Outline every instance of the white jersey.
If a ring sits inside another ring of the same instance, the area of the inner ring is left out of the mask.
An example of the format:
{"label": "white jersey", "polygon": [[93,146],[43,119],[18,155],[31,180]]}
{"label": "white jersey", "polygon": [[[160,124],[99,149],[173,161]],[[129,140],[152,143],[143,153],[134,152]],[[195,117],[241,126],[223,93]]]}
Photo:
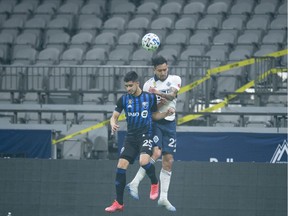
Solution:
{"label": "white jersey", "polygon": [[[156,82],[155,77],[153,77],[146,81],[143,87],[143,91],[144,91],[148,92],[150,87],[155,88],[160,91],[164,93],[169,93],[169,89],[172,87],[178,90],[178,92],[181,86],[181,79],[179,76],[175,75],[168,75],[167,79],[163,81],[157,80]],[[166,112],[169,108],[170,107],[174,108],[176,111],[176,106],[177,98],[173,99],[175,100],[169,101],[167,103],[160,107],[159,111],[162,112]],[[175,114],[168,116],[164,119],[171,121],[173,121],[175,118]],[[160,103],[161,97],[157,95],[157,103]]]}

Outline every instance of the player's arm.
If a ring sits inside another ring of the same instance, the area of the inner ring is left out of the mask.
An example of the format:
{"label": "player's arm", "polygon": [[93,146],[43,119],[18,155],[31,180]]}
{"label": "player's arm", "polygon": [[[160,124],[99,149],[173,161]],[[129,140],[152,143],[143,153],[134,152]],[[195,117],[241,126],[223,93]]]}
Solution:
{"label": "player's arm", "polygon": [[123,109],[122,97],[119,98],[116,104],[115,110],[114,110],[111,118],[110,119],[110,124],[112,133],[113,135],[115,131],[116,132],[119,129],[118,120],[121,113]]}
{"label": "player's arm", "polygon": [[166,117],[174,114],[175,112],[176,111],[172,108],[169,108],[166,112],[160,112],[156,111],[158,112],[153,112],[152,115],[152,119],[157,121],[158,120],[162,119]]}
{"label": "player's arm", "polygon": [[110,122],[112,133],[115,133],[119,128],[118,121],[118,117],[119,119],[120,113],[118,111],[114,111],[111,118],[110,117]]}
{"label": "player's arm", "polygon": [[149,91],[159,96],[164,99],[163,103],[166,100],[172,101],[173,100],[177,97],[178,89],[177,89],[173,87],[170,88],[168,93],[164,93],[154,88],[150,88]]}

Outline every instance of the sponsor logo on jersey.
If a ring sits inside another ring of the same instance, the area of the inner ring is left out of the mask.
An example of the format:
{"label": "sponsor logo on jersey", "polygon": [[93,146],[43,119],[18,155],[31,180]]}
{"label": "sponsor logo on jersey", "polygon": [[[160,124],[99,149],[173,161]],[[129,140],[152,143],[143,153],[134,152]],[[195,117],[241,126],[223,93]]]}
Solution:
{"label": "sponsor logo on jersey", "polygon": [[138,117],[139,116],[139,112],[129,112],[126,114],[130,117]]}
{"label": "sponsor logo on jersey", "polygon": [[149,111],[145,110],[141,112],[141,117],[143,118],[147,118],[148,114],[148,112]]}
{"label": "sponsor logo on jersey", "polygon": [[147,109],[149,104],[149,102],[142,102],[142,105],[143,109]]}
{"label": "sponsor logo on jersey", "polygon": [[128,100],[128,104],[127,108],[132,108],[132,101],[133,103],[132,99],[130,99]]}

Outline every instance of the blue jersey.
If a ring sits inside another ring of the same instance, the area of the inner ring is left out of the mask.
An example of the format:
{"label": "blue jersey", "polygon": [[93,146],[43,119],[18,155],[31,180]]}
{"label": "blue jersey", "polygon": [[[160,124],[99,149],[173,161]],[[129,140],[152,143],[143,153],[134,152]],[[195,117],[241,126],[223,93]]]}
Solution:
{"label": "blue jersey", "polygon": [[143,92],[139,96],[135,96],[128,94],[122,95],[117,102],[115,110],[120,113],[124,110],[126,116],[127,126],[127,136],[134,136],[136,139],[138,135],[142,136],[144,134],[152,135],[152,113],[157,111],[157,99],[155,95],[147,92]]}

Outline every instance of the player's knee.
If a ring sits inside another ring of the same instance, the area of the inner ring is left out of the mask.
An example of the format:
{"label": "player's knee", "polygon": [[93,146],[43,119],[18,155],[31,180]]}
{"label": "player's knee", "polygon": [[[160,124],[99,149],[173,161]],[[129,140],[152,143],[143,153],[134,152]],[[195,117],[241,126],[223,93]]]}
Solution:
{"label": "player's knee", "polygon": [[162,166],[165,170],[170,171],[172,170],[172,166],[174,161],[174,159],[172,155],[166,154],[168,155],[164,155],[162,159]]}
{"label": "player's knee", "polygon": [[157,148],[154,148],[152,157],[154,160],[155,162],[161,155],[161,150],[160,149],[156,147]]}

